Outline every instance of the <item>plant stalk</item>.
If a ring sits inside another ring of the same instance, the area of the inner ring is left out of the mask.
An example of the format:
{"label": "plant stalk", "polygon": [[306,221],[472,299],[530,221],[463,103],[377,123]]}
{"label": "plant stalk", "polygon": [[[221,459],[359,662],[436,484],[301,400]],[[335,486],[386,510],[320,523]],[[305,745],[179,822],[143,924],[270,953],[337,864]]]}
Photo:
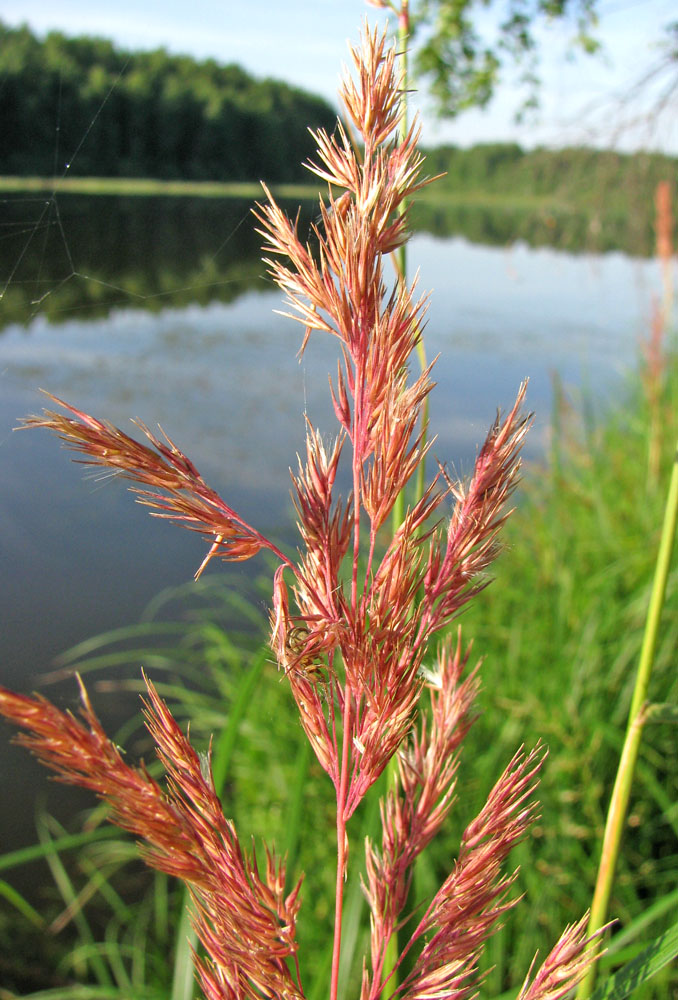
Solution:
{"label": "plant stalk", "polygon": [[[408,54],[411,32],[409,0],[402,0],[398,14],[398,47],[402,81],[401,107],[402,115],[399,127],[399,140],[405,142],[409,130],[408,97],[410,79]],[[403,244],[394,254],[398,281],[404,283],[407,279],[407,243]],[[404,519],[405,503],[404,491],[401,491],[394,506],[392,522],[395,533]],[[424,494],[426,481],[425,458],[417,469],[416,492],[416,500]],[[423,340],[420,335],[416,348],[417,355],[422,373],[427,368],[427,362]],[[428,399],[424,403],[422,418],[425,425],[428,420],[429,407]],[[399,215],[404,215],[407,210],[407,200],[403,200],[398,209]]]}
{"label": "plant stalk", "polygon": [[343,738],[339,793],[337,799],[336,825],[337,829],[337,858],[335,912],[334,939],[331,978],[330,1000],[337,1000],[340,964],[344,889],[347,856],[346,805],[348,786],[348,772],[351,719],[351,692],[347,684],[344,691]]}
{"label": "plant stalk", "polygon": [[[409,73],[408,50],[410,38],[410,23],[409,0],[402,0],[398,16],[398,47],[402,81],[401,107],[402,115],[399,127],[399,137],[401,142],[406,141],[409,126],[408,103]],[[389,939],[384,954],[384,969],[387,975],[392,973],[382,992],[382,1000],[389,1000],[398,986],[398,974],[396,967],[399,956],[398,933],[394,930]],[[405,283],[407,279],[407,244],[403,243],[396,253],[396,263],[399,282]],[[392,523],[394,534],[404,519],[404,490],[401,490],[393,509]],[[398,769],[396,757],[389,762],[387,769],[388,785],[393,784],[397,790],[398,780]],[[425,488],[425,468],[422,460],[417,473],[417,496],[422,496]],[[426,358],[421,335],[417,342],[417,352],[422,372],[426,366]],[[428,415],[428,400],[425,401],[422,419],[426,422]],[[405,199],[399,207],[399,214],[404,214],[408,208]]]}
{"label": "plant stalk", "polygon": [[[643,728],[646,720],[647,696],[655,654],[660,621],[664,603],[678,516],[678,444],[674,458],[658,554],[633,697],[629,715],[626,734],[608,813],[601,853],[601,858],[588,927],[589,935],[600,930],[606,922],[613,882]],[[577,1000],[589,1000],[595,983],[596,966],[592,964],[578,989]]]}

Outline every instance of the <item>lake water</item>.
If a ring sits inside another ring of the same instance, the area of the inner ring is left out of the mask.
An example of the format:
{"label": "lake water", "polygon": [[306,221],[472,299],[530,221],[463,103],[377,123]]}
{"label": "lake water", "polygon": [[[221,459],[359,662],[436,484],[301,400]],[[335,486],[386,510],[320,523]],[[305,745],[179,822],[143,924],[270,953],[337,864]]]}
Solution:
{"label": "lake water", "polygon": [[[134,416],[154,427],[158,422],[217,490],[255,526],[287,546],[293,541],[288,469],[304,442],[304,415],[329,432],[334,428],[327,397],[327,373],[336,371],[336,342],[317,336],[299,362],[301,327],[276,314],[282,298],[264,278],[248,206],[238,202],[150,199],[13,199],[2,203],[4,299],[0,300],[0,603],[2,614],[0,683],[29,691],[64,648],[104,630],[134,622],[160,589],[189,582],[206,550],[198,536],[153,519],[133,501],[121,482],[84,475],[47,431],[12,432],[19,418],[42,407],[40,387],[126,429]],[[410,243],[409,264],[420,271],[419,288],[433,292],[425,338],[429,358],[440,353],[430,411],[436,456],[460,471],[468,470],[497,408],[510,406],[522,378],[530,377],[528,401],[537,418],[525,452],[533,458],[543,450],[548,434],[554,372],[573,388],[585,386],[600,407],[615,397],[638,356],[638,340],[647,333],[652,297],[660,294],[658,262],[619,252],[569,252],[510,240],[500,228],[499,243],[475,243],[455,231],[443,236],[419,230]],[[32,813],[14,804],[36,778],[22,751],[11,749],[5,762],[0,827],[6,848],[32,838]],[[51,790],[48,803],[56,809],[62,792]]]}

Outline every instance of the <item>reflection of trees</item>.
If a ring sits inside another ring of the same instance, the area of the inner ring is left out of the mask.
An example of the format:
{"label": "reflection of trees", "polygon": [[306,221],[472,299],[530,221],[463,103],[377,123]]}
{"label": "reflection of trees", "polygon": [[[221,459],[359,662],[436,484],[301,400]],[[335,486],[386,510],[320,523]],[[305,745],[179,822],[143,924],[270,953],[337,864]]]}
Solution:
{"label": "reflection of trees", "polygon": [[135,307],[151,310],[217,301],[230,302],[248,290],[262,285],[264,278],[259,236],[254,232],[249,202],[233,199],[59,196],[58,201],[14,199],[2,203],[2,231],[6,238],[0,242],[0,287],[5,287],[1,324],[26,323],[38,313],[54,324],[74,317],[104,316],[114,307]]}
{"label": "reflection of trees", "polygon": [[627,215],[614,212],[604,214],[554,208],[538,210],[507,205],[457,204],[436,203],[432,201],[417,203],[413,208],[412,220],[414,228],[441,237],[460,235],[474,243],[502,246],[520,241],[534,247],[550,246],[573,253],[623,251],[633,255],[649,256],[653,251],[652,227],[649,220],[641,233],[638,226],[629,228]]}
{"label": "reflection of trees", "polygon": [[[652,232],[654,192],[658,182],[675,179],[677,159],[656,153],[629,154],[578,147],[554,150],[539,148],[525,152],[517,144],[493,143],[464,148],[444,146],[427,151],[427,167],[431,174],[445,173],[431,195],[438,193],[448,221],[439,225],[464,231],[469,238],[489,242],[504,242],[519,238],[533,245],[551,244],[574,252],[585,250],[600,252],[616,249],[637,255],[651,255],[654,244]],[[424,206],[424,213],[431,211],[431,206]]]}
{"label": "reflection of trees", "polygon": [[[57,200],[6,198],[0,210],[0,290],[4,289],[0,324],[26,324],[38,314],[55,324],[71,318],[101,316],[116,308],[133,307],[152,311],[214,301],[231,302],[248,290],[264,286],[265,269],[261,261],[260,238],[253,228],[249,201],[225,198],[85,196],[59,195]],[[471,202],[446,202],[442,200],[416,201],[412,208],[413,227],[443,238],[458,234],[477,244],[504,245],[520,240],[532,246],[551,245],[571,252],[621,250],[637,255],[652,254],[651,203],[631,229],[628,213],[617,208],[606,211],[524,208],[508,199],[485,204],[475,195]],[[301,233],[307,233],[318,206],[309,204],[299,224]]]}

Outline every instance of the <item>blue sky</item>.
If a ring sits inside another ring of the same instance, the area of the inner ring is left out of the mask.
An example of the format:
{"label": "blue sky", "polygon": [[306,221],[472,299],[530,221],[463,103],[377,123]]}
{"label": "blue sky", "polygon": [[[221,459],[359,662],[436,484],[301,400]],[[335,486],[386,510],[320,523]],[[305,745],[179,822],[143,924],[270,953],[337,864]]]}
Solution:
{"label": "blue sky", "polygon": [[[106,36],[129,48],[165,48],[225,62],[237,62],[255,74],[280,78],[334,99],[341,65],[347,60],[347,41],[356,39],[361,21],[366,14],[372,23],[384,16],[361,0],[190,0],[0,0],[0,18],[11,25],[27,22],[38,34],[54,28],[70,34],[85,33]],[[477,141],[516,140],[527,146],[542,143],[556,145],[578,142],[633,148],[640,146],[658,148],[678,154],[678,115],[667,115],[651,125],[627,126],[627,119],[644,113],[646,97],[636,106],[621,107],[618,100],[657,58],[656,45],[663,25],[678,18],[675,0],[599,0],[600,22],[598,33],[604,52],[593,58],[568,59],[568,42],[573,27],[561,22],[540,32],[543,86],[541,116],[527,126],[517,127],[512,120],[519,100],[514,80],[508,79],[489,110],[469,113],[440,126],[428,109],[424,92],[419,97],[426,142],[451,141],[465,146]],[[489,29],[493,29],[494,12],[482,14]]]}

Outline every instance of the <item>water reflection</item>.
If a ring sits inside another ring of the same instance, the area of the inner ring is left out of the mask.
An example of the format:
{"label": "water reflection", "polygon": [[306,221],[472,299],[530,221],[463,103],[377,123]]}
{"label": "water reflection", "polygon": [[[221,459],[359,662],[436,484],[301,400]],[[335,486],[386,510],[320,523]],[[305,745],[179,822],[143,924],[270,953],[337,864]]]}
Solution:
{"label": "water reflection", "polygon": [[0,317],[0,329],[11,323],[28,323],[38,314],[55,324],[70,318],[89,318],[107,315],[111,310],[130,306],[152,311],[194,303],[203,305],[213,301],[230,302],[245,292],[262,284],[264,271],[260,258],[260,238],[253,229],[252,203],[239,199],[59,196],[55,199],[10,197],[0,204],[0,223],[3,239],[0,244],[0,273],[5,290]]}
{"label": "water reflection", "polygon": [[[9,197],[0,202],[0,289],[4,289],[0,314],[0,331],[12,323],[28,324],[39,314],[55,325],[71,318],[102,317],[114,309],[132,307],[150,311],[214,302],[230,303],[247,291],[263,287],[266,273],[260,258],[260,236],[255,232],[250,201],[225,198],[83,196],[59,194],[57,198]],[[629,228],[628,219],[593,219],[576,212],[534,211],[508,206],[456,205],[424,201],[414,203],[412,217],[414,230],[445,238],[457,235],[484,246],[506,246],[519,241],[533,247],[551,246],[575,253],[621,249],[633,254],[649,254],[652,244],[647,234]],[[317,210],[310,202],[300,211],[299,231],[305,235]],[[288,206],[291,214],[297,212],[297,204]]]}
{"label": "water reflection", "polygon": [[[0,682],[28,690],[66,647],[104,630],[136,621],[147,603],[164,587],[188,582],[206,551],[199,537],[155,520],[131,500],[121,481],[86,478],[46,432],[10,432],[18,418],[41,407],[40,386],[124,428],[131,416],[162,425],[208,480],[244,516],[282,546],[294,546],[288,469],[303,446],[305,414],[327,434],[335,427],[327,394],[327,373],[336,370],[336,342],[330,337],[313,338],[301,363],[296,359],[302,328],[274,314],[282,305],[280,294],[262,280],[259,243],[246,202],[169,199],[58,199],[59,214],[35,227],[37,203],[3,203],[10,238],[3,241],[2,274],[13,276],[1,305],[4,333],[0,340],[0,604],[3,609]],[[587,382],[600,401],[617,389],[624,366],[632,366],[660,273],[654,262],[622,255],[575,255],[505,239],[505,220],[493,223],[494,246],[418,231],[410,246],[410,265],[421,270],[420,288],[433,290],[426,339],[429,358],[441,352],[430,408],[436,455],[459,471],[467,471],[498,405],[509,406],[523,377],[530,376],[528,403],[538,414],[526,454],[538,454],[548,434],[552,372],[558,371],[569,384]],[[8,847],[29,836],[30,804],[2,810],[24,783],[17,770],[15,787],[0,798],[0,837]],[[15,752],[10,768],[28,767],[27,756]],[[299,225],[309,225],[310,209]]]}
{"label": "water reflection", "polygon": [[439,237],[462,236],[470,242],[490,246],[508,246],[519,242],[531,247],[551,247],[574,254],[622,251],[631,255],[647,257],[654,252],[654,236],[650,218],[618,213],[590,213],[555,204],[538,210],[513,204],[509,201],[492,204],[453,204],[437,203],[433,200],[414,202],[412,218],[415,231],[424,231]]}

